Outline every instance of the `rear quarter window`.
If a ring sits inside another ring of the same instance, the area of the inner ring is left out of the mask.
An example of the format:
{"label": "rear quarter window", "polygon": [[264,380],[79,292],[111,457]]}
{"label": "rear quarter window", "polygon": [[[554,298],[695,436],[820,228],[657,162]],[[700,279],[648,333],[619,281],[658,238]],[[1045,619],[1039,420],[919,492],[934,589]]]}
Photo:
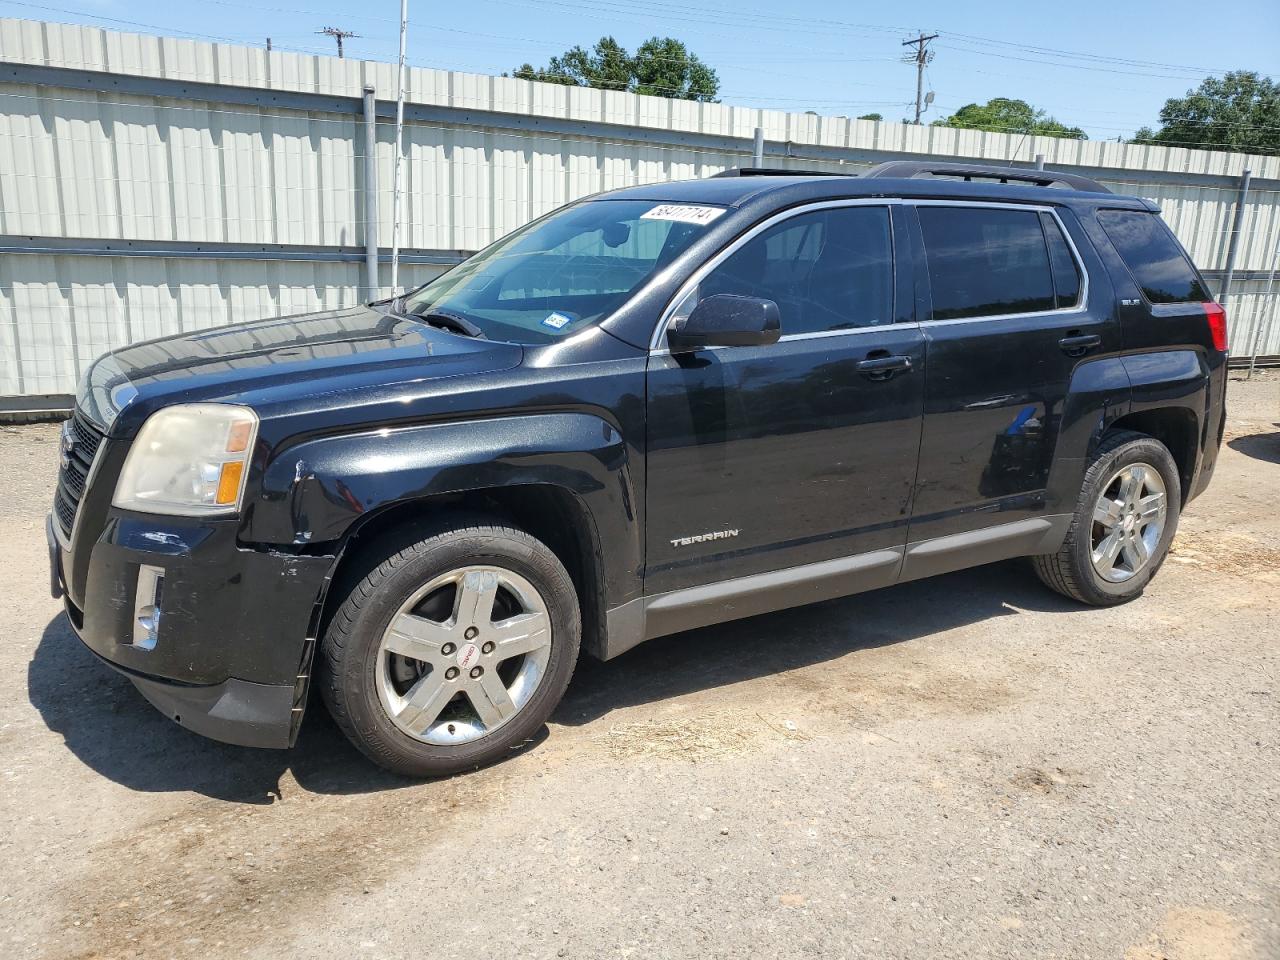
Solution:
{"label": "rear quarter window", "polygon": [[1206,302],[1212,299],[1186,255],[1169,230],[1155,213],[1129,210],[1099,210],[1097,216],[1101,225],[1148,301],[1154,304],[1193,302]]}

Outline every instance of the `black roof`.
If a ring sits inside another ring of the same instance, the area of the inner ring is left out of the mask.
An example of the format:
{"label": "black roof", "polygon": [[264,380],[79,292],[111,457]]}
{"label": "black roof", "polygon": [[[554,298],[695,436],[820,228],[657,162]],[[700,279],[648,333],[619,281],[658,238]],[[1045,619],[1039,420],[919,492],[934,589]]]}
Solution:
{"label": "black roof", "polygon": [[1152,208],[1146,201],[1104,192],[1100,193],[1023,183],[1003,183],[996,180],[965,180],[940,178],[894,177],[797,173],[793,175],[761,175],[714,177],[695,180],[671,181],[620,189],[599,196],[611,199],[633,199],[659,202],[716,204],[731,207],[741,207],[757,199],[779,206],[818,200],[869,197],[1008,201],[1049,204],[1081,202],[1121,207]]}

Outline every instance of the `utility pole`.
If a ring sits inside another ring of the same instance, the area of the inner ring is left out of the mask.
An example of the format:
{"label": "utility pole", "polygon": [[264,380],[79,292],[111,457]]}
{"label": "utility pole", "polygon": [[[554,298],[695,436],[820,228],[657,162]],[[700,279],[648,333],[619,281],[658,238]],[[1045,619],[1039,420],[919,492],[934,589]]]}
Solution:
{"label": "utility pole", "polygon": [[357,38],[360,36],[353,32],[330,26],[328,26],[317,33],[332,37],[336,40],[337,48],[337,54],[339,58],[344,58],[344,40],[348,38]]}
{"label": "utility pole", "polygon": [[917,50],[906,55],[905,62],[915,62],[917,73],[917,86],[915,104],[915,114],[914,123],[919,126],[921,116],[931,101],[931,97],[926,101],[923,94],[923,79],[925,67],[933,59],[934,53],[928,49],[928,43],[932,40],[937,38],[938,34],[924,35],[922,31],[917,38],[903,41],[903,46],[915,46]]}
{"label": "utility pole", "polygon": [[403,177],[403,140],[405,85],[405,68],[408,15],[408,0],[400,0],[400,24],[395,138],[395,164],[393,170],[391,279],[391,296],[396,297],[400,296],[399,276],[401,212]]}

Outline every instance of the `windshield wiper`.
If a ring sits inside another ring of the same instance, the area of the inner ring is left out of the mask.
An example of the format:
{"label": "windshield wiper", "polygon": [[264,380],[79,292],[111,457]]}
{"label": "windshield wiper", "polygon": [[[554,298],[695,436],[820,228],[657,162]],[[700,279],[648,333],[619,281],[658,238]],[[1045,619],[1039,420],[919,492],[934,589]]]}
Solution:
{"label": "windshield wiper", "polygon": [[421,313],[408,314],[412,317],[432,326],[473,338],[482,339],[486,338],[482,329],[471,321],[460,315],[449,311],[437,309],[431,309]]}

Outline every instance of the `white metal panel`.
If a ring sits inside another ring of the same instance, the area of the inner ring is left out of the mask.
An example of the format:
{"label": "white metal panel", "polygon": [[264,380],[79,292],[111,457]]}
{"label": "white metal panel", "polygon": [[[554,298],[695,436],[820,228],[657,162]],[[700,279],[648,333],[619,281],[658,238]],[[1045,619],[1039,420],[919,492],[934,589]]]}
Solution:
{"label": "white metal panel", "polygon": [[[288,261],[243,261],[90,256],[14,255],[0,258],[0,395],[72,393],[85,367],[104,352],[136,342],[176,333],[223,326],[231,323],[354,305],[363,269],[362,263],[303,263]],[[407,284],[416,285],[442,272],[442,267],[403,265]]]}
{"label": "white metal panel", "polygon": [[1227,303],[1229,348],[1232,356],[1251,356],[1256,349],[1260,355],[1275,356],[1280,354],[1280,299],[1274,286],[1271,297],[1265,297],[1267,282],[1263,280],[1236,281]]}
{"label": "white metal panel", "polygon": [[[784,142],[1024,163],[1043,152],[1051,166],[1108,168],[1113,189],[1153,199],[1201,267],[1218,271],[1224,264],[1237,196],[1237,187],[1197,176],[1237,176],[1247,167],[1262,181],[1245,208],[1237,271],[1265,271],[1280,238],[1280,158],[906,125],[647,97],[412,67],[408,72],[409,101],[670,130],[672,143],[649,145],[606,134],[597,138],[424,123],[406,125],[406,247],[476,250],[527,221],[577,197],[632,184],[704,176],[750,162],[750,137],[759,125],[772,146]],[[0,232],[15,236],[356,246],[363,241],[363,120],[357,116],[82,91],[0,83]],[[20,255],[0,263],[0,393],[66,392],[85,363],[103,349],[141,338],[353,301],[360,264]],[[395,96],[395,65],[391,65],[0,18],[0,57],[8,61],[356,97],[368,81],[385,101]],[[1233,352],[1245,350],[1264,315],[1260,281],[1237,279],[1229,305]],[[381,246],[391,241],[392,126],[378,124],[377,170]],[[768,157],[768,166],[858,172],[865,163]],[[744,142],[738,151],[720,151],[679,142],[684,133],[736,136]],[[1146,171],[1185,175],[1186,183],[1152,183]],[[1280,352],[1279,324],[1262,339],[1263,352]],[[406,267],[411,283],[435,269]]]}
{"label": "white metal panel", "polygon": [[[732,123],[727,133],[732,136],[744,138],[753,138],[756,127],[760,126],[759,111],[753,108],[736,106],[731,108],[732,114]],[[662,98],[638,98],[642,101]]]}
{"label": "white metal panel", "polygon": [[36,86],[10,85],[0,89],[0,134],[6,149],[0,149],[0,229],[9,234],[58,235],[62,230],[53,139],[46,123],[52,124],[52,117],[41,116]]}

